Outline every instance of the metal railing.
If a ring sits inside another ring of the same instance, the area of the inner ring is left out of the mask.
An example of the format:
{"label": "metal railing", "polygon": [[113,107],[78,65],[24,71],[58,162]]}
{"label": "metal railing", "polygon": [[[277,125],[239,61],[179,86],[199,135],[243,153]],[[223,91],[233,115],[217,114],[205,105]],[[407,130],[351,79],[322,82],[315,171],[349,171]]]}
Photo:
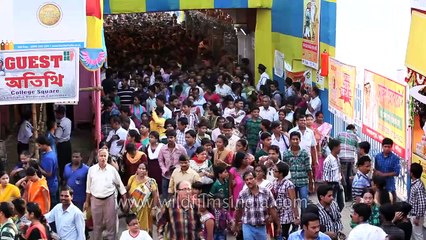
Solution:
{"label": "metal railing", "polygon": [[[397,195],[399,199],[404,201],[408,199],[408,189],[409,183],[407,183],[408,175],[409,175],[408,168],[408,162],[404,159],[400,158],[401,168],[400,174],[396,179],[396,189]],[[362,131],[360,126],[356,126],[357,128],[357,132],[360,137],[362,141],[368,141],[371,145],[371,147],[369,155],[374,158],[377,154],[381,152],[382,146],[381,148],[381,143],[366,135]],[[332,133],[332,137],[334,137],[340,132],[345,131],[346,127],[349,123],[346,122],[342,119],[330,112],[333,126]]]}

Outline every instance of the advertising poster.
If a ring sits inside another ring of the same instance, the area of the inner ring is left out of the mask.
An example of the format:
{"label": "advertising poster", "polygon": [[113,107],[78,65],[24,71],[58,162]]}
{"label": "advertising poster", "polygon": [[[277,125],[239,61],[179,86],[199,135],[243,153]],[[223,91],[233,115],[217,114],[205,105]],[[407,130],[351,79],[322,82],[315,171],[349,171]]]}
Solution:
{"label": "advertising poster", "polygon": [[63,0],[53,0],[49,1],[41,0],[0,0],[0,21],[2,28],[0,35],[0,50],[32,49],[49,48],[70,48],[74,47],[85,48],[87,30],[86,21],[86,0],[75,0],[71,1]]}
{"label": "advertising poster", "polygon": [[363,133],[377,141],[381,142],[386,137],[393,139],[394,143],[394,152],[404,159],[406,154],[405,148],[406,142],[406,87],[389,79],[367,70],[365,70],[364,79],[363,128],[362,129]]}
{"label": "advertising poster", "polygon": [[413,105],[417,106],[414,111],[415,113],[413,121],[412,134],[412,163],[420,163],[423,167],[424,172],[422,176],[422,180],[426,185],[426,113],[424,103],[426,103],[426,85],[419,85],[412,87],[409,91],[409,95],[418,102]]}
{"label": "advertising poster", "polygon": [[69,101],[78,101],[79,93],[79,67],[78,48],[57,50],[52,49],[19,51],[10,51],[0,52],[0,90],[0,105],[20,104],[29,103],[51,103]]}
{"label": "advertising poster", "polygon": [[356,68],[342,63],[338,61],[333,58],[330,58],[329,63],[329,85],[329,110],[334,113],[348,121],[353,122],[354,118],[354,114],[356,87]]}
{"label": "advertising poster", "polygon": [[307,66],[318,70],[319,56],[319,45],[320,23],[320,0],[304,0],[303,36],[302,47],[302,63]]}

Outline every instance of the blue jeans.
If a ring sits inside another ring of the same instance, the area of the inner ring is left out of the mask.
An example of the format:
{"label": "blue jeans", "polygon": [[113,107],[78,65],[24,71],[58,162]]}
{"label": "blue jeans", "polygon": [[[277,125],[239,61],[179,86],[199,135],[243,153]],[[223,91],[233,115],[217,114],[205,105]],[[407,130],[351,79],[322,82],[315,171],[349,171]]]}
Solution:
{"label": "blue jeans", "polygon": [[243,224],[242,228],[244,240],[260,240],[267,239],[266,226],[267,225],[265,225],[258,227],[247,224]]}
{"label": "blue jeans", "polygon": [[167,200],[169,199],[168,192],[170,179],[169,179],[162,177],[162,194],[161,199],[163,200]]}
{"label": "blue jeans", "polygon": [[214,235],[214,240],[226,240],[227,238],[226,232],[215,232]]}
{"label": "blue jeans", "polygon": [[297,199],[298,199],[300,203],[301,213],[303,213],[306,208],[308,204],[308,187],[306,184],[305,186],[299,187],[295,187],[295,188],[297,195]]}

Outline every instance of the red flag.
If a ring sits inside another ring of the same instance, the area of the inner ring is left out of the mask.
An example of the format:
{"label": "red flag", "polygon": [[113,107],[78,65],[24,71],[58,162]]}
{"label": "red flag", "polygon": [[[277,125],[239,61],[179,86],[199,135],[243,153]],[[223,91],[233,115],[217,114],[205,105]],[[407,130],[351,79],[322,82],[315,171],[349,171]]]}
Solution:
{"label": "red flag", "polygon": [[101,19],[101,5],[100,0],[86,0],[86,16],[93,16],[99,18],[97,19]]}

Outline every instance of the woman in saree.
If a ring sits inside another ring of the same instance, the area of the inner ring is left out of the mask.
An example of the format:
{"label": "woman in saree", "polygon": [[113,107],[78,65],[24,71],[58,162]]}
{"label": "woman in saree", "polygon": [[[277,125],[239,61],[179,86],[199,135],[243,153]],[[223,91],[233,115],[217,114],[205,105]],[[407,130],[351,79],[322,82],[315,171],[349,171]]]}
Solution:
{"label": "woman in saree", "polygon": [[50,209],[50,195],[49,190],[46,179],[42,177],[41,172],[32,167],[31,167],[26,170],[27,179],[28,179],[27,183],[25,187],[24,199],[28,202],[33,202],[37,203],[40,207],[42,214],[46,214]]}
{"label": "woman in saree", "polygon": [[323,168],[323,163],[327,154],[325,151],[331,131],[332,127],[332,125],[326,122],[324,122],[324,114],[320,111],[315,114],[315,120],[312,125],[312,129],[314,132],[317,143],[318,161],[317,166],[314,173],[315,175],[315,179],[317,182],[322,180]]}
{"label": "woman in saree", "polygon": [[155,179],[148,177],[148,174],[145,163],[141,163],[138,168],[136,174],[130,177],[126,189],[128,191],[130,202],[130,211],[136,214],[138,218],[140,227],[143,230],[147,231],[152,232],[152,228],[153,222],[151,211],[155,211],[160,208],[160,204],[158,191],[158,187]]}
{"label": "woman in saree", "polygon": [[130,177],[136,173],[140,163],[147,163],[147,156],[144,152],[137,150],[136,145],[132,143],[128,143],[125,148],[126,152],[123,156],[124,168],[124,175],[122,180],[123,182],[127,182]]}

